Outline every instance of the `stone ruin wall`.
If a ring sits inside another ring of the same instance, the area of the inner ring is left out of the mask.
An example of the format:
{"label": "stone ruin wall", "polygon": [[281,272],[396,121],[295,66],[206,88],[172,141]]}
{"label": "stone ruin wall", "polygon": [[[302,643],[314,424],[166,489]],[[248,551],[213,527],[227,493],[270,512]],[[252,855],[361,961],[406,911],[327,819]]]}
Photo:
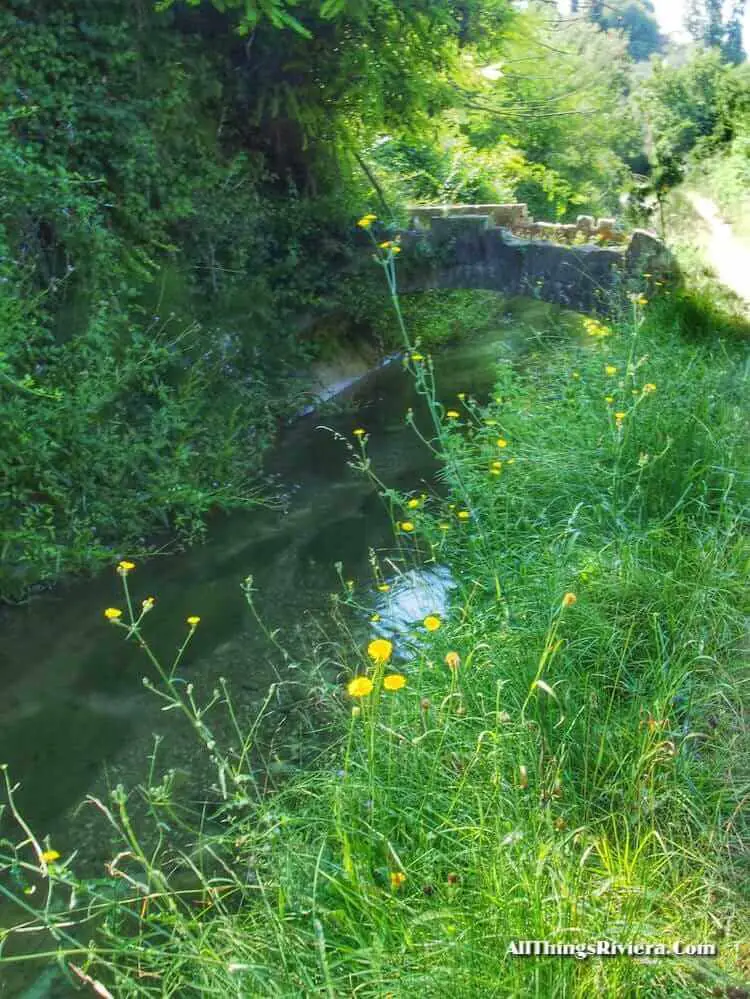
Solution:
{"label": "stone ruin wall", "polygon": [[437,219],[470,216],[476,219],[486,218],[488,227],[500,227],[508,230],[515,236],[525,239],[539,239],[571,245],[578,245],[590,243],[623,244],[628,241],[628,232],[613,218],[602,218],[595,220],[592,216],[580,215],[575,223],[565,224],[536,221],[528,215],[528,206],[524,203],[507,204],[452,205],[438,206],[410,206],[409,211],[410,225],[417,229],[431,228],[433,220]]}

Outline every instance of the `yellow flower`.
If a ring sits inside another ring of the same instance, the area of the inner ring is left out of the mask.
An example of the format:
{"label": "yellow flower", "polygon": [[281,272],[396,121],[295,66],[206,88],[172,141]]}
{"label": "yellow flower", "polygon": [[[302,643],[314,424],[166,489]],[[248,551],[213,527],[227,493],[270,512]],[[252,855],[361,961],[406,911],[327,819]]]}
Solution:
{"label": "yellow flower", "polygon": [[490,474],[494,476],[499,476],[501,473],[501,468],[491,467],[490,470]]}
{"label": "yellow flower", "polygon": [[461,392],[457,394],[457,398],[461,401],[464,401],[466,397],[465,393]]}
{"label": "yellow flower", "polygon": [[370,658],[377,664],[382,664],[388,661],[391,656],[393,649],[393,645],[388,639],[378,638],[371,641],[368,646],[367,651]]}
{"label": "yellow flower", "polygon": [[403,521],[398,525],[402,531],[408,533],[414,531],[414,524],[410,521]]}
{"label": "yellow flower", "polygon": [[493,460],[491,467],[496,470],[499,471],[502,469],[503,463],[502,461],[496,461],[498,460],[494,461]]}
{"label": "yellow flower", "polygon": [[470,512],[465,510],[461,510],[457,512],[457,517],[461,520],[468,520],[470,517]]}
{"label": "yellow flower", "polygon": [[411,498],[406,505],[410,509],[415,509],[420,507],[421,501],[419,498]]}
{"label": "yellow flower", "polygon": [[438,525],[439,530],[444,531],[446,531],[450,529],[450,524],[445,522],[440,522]]}
{"label": "yellow flower", "polygon": [[566,592],[563,597],[562,602],[562,607],[569,607],[574,605],[577,601],[576,595],[572,592]]}
{"label": "yellow flower", "polygon": [[402,872],[390,872],[390,880],[391,886],[395,891],[404,883],[406,879],[406,875]]}
{"label": "yellow flower", "polygon": [[370,621],[373,623],[377,623],[381,620],[381,616],[379,614],[375,613],[370,617]]}
{"label": "yellow flower", "polygon": [[60,859],[61,855],[59,852],[53,849],[42,851],[41,858],[45,863],[53,862]]}
{"label": "yellow flower", "polygon": [[383,680],[383,687],[385,690],[394,692],[400,690],[406,685],[407,681],[406,677],[401,674],[387,674]]}
{"label": "yellow flower", "polygon": [[424,360],[424,356],[422,354],[418,353],[414,353],[412,354],[411,355],[411,360],[415,362],[420,362]]}
{"label": "yellow flower", "polygon": [[516,460],[515,457],[514,457],[507,459],[506,465],[512,465],[514,464]]}
{"label": "yellow flower", "polygon": [[390,588],[390,584],[384,583],[378,585],[378,587],[377,587],[379,591],[384,593],[389,591],[391,587]]}
{"label": "yellow flower", "polygon": [[649,394],[656,391],[656,385],[653,383],[646,383],[643,387],[643,395]]}
{"label": "yellow flower", "polygon": [[148,597],[142,601],[142,609],[144,613],[150,611],[153,607],[155,603],[155,597]]}
{"label": "yellow flower", "polygon": [[425,628],[430,632],[438,630],[441,626],[441,622],[440,618],[434,615],[428,615],[423,622]]}
{"label": "yellow flower", "polygon": [[373,683],[367,676],[358,676],[348,683],[347,690],[351,697],[360,698],[370,694],[373,688]]}
{"label": "yellow flower", "polygon": [[391,252],[395,255],[395,254],[399,254],[401,251],[401,247],[397,245],[393,245],[391,248]]}
{"label": "yellow flower", "polygon": [[497,424],[497,420],[493,418],[489,418],[484,420],[485,425],[490,426],[498,425]]}
{"label": "yellow flower", "polygon": [[122,610],[115,608],[107,608],[104,612],[105,617],[110,620],[114,621],[118,619],[122,616]]}
{"label": "yellow flower", "polygon": [[457,419],[461,416],[459,412],[451,409],[446,412],[446,417],[450,419]]}
{"label": "yellow flower", "polygon": [[605,396],[605,401],[606,401],[608,405],[612,405],[614,402],[614,397],[610,395],[606,395],[608,396]]}
{"label": "yellow flower", "polygon": [[626,416],[626,412],[619,411],[614,414],[616,421],[621,422],[623,421]]}
{"label": "yellow flower", "polygon": [[352,432],[355,437],[362,438],[365,434],[366,432],[364,428],[357,428],[352,431]]}
{"label": "yellow flower", "polygon": [[451,651],[446,654],[445,658],[445,662],[449,668],[453,669],[457,669],[460,665],[461,660],[459,655],[456,651]]}
{"label": "yellow flower", "polygon": [[503,449],[507,447],[508,445],[508,441],[504,438],[501,437],[497,439],[496,443],[499,448]]}
{"label": "yellow flower", "polygon": [[125,575],[135,568],[135,563],[125,560],[123,560],[118,563],[117,570],[120,575]]}
{"label": "yellow flower", "polygon": [[607,376],[614,376],[617,372],[617,367],[613,365],[609,364],[605,366],[605,372]]}
{"label": "yellow flower", "polygon": [[369,229],[373,222],[376,221],[376,215],[369,213],[358,220],[357,225],[363,229]]}
{"label": "yellow flower", "polygon": [[201,617],[193,615],[187,618],[187,623],[192,627],[196,627],[200,623]]}

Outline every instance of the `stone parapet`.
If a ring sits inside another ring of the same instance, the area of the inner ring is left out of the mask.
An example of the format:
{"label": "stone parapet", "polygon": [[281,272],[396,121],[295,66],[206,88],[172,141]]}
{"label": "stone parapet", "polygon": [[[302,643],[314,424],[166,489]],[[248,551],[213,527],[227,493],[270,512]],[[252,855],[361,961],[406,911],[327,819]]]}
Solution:
{"label": "stone parapet", "polygon": [[541,240],[568,245],[603,244],[622,244],[627,242],[628,234],[616,219],[607,217],[596,220],[591,216],[580,215],[575,223],[555,223],[535,220],[528,214],[528,206],[523,203],[503,204],[449,205],[427,206],[409,206],[410,225],[416,229],[435,229],[437,225],[444,234],[448,228],[446,220],[460,218],[486,218],[488,228],[497,227],[507,229],[520,238]]}

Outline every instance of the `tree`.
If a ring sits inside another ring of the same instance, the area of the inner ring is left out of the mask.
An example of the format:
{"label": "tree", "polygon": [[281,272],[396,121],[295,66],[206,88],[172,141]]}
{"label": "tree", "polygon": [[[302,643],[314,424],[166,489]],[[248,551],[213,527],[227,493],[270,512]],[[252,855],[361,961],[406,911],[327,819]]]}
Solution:
{"label": "tree", "polygon": [[742,45],[742,30],[747,0],[734,0],[729,16],[724,23],[722,0],[689,0],[686,10],[685,27],[693,39],[707,48],[721,49],[727,61],[737,63],[742,61],[744,57]]}
{"label": "tree", "polygon": [[[586,18],[602,30],[609,31],[618,30],[624,32],[628,40],[628,53],[634,61],[645,61],[653,54],[662,50],[665,40],[661,34],[654,10],[652,0],[611,0],[607,4],[597,1],[589,4],[586,13]],[[576,13],[578,7],[577,3],[571,12]]]}
{"label": "tree", "polygon": [[724,54],[727,61],[736,64],[743,62],[746,58],[743,46],[743,25],[746,7],[746,0],[735,0],[726,26],[724,42]]}

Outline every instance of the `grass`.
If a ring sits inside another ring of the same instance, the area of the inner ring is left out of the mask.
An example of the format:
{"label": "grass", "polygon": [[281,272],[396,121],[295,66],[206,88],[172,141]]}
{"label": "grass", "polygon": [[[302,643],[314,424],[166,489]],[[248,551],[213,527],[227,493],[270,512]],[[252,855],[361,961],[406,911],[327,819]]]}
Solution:
{"label": "grass", "polygon": [[[400,556],[387,577],[418,565],[448,564],[456,584],[448,614],[389,645],[368,646],[346,610],[359,599],[344,588],[330,668],[308,664],[328,725],[326,747],[308,768],[268,791],[254,728],[237,721],[235,738],[217,747],[211,719],[232,707],[228,691],[203,696],[175,682],[180,664],[161,670],[160,696],[186,714],[216,767],[218,808],[209,821],[186,820],[168,780],[152,774],[141,790],[152,818],[150,833],[132,828],[125,791],[97,805],[121,840],[121,852],[101,885],[81,884],[68,857],[48,860],[30,829],[2,847],[0,892],[17,900],[26,923],[49,941],[46,955],[102,993],[120,996],[407,997],[741,996],[750,976],[748,828],[747,625],[747,354],[732,317],[710,313],[707,337],[685,328],[681,296],[634,310],[621,324],[539,349],[532,365],[501,367],[494,397],[486,403],[464,396],[450,419],[434,399],[429,357],[408,362],[433,415],[431,424],[416,428],[443,457],[444,489],[415,507],[390,493]],[[716,958],[522,959],[508,953],[511,941],[715,944]],[[352,462],[371,477],[367,435],[352,443]],[[17,930],[0,939],[0,961],[21,960]],[[352,698],[346,687],[355,675],[370,678],[372,692]],[[140,626],[126,613],[115,623],[141,642]],[[406,676],[403,689],[388,691],[384,676]],[[374,584],[386,579],[374,554]],[[23,889],[36,886],[44,905]],[[392,257],[383,263],[393,283]]]}

